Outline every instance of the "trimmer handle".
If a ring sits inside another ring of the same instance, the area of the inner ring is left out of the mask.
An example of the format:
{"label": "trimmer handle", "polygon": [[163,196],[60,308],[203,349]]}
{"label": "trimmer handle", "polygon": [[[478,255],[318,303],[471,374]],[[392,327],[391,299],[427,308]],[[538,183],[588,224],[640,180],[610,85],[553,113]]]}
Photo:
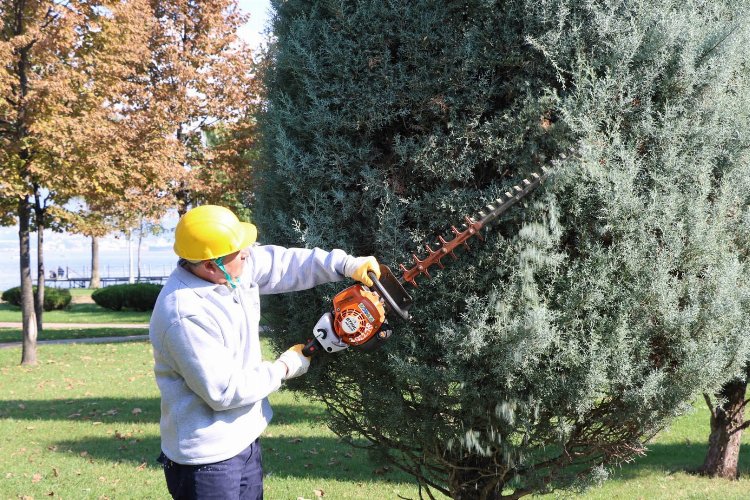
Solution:
{"label": "trimmer handle", "polygon": [[368,272],[368,275],[372,281],[375,288],[386,303],[390,310],[394,311],[397,314],[405,321],[409,321],[410,317],[408,311],[400,307],[398,303],[394,300],[390,294],[379,280],[377,276],[374,272]]}
{"label": "trimmer handle", "polygon": [[320,343],[317,338],[311,338],[305,345],[302,350],[302,354],[305,356],[310,357],[316,354],[320,350],[322,349],[322,345]]}

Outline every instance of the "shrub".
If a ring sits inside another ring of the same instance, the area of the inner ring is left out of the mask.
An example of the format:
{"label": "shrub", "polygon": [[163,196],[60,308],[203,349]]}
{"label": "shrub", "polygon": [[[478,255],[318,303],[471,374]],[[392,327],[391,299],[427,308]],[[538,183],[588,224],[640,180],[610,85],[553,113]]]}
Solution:
{"label": "shrub", "polygon": [[[65,309],[70,304],[72,297],[69,290],[56,288],[45,287],[45,294],[43,307],[44,311],[59,310]],[[20,307],[21,303],[21,294],[20,287],[14,287],[3,292],[2,299],[7,302]],[[38,287],[34,286],[33,293],[36,293]]]}
{"label": "shrub", "polygon": [[[280,245],[346,249],[396,267],[418,248],[453,234],[442,231],[576,144],[575,152],[542,189],[510,211],[471,255],[419,282],[412,321],[394,323],[395,333],[381,351],[331,356],[312,367],[303,380],[306,396],[323,400],[329,411],[326,421],[339,436],[365,438],[380,455],[416,477],[424,496],[434,497],[428,487],[453,498],[509,498],[602,480],[610,466],[631,458],[700,392],[738,374],[750,349],[747,323],[750,150],[746,124],[750,113],[750,80],[747,69],[746,2],[583,2],[568,0],[485,2],[412,2],[288,0],[275,3],[273,56],[266,79],[267,111],[260,116],[263,159],[252,172],[260,178],[252,213],[266,240]],[[341,283],[267,297],[275,348],[282,349],[299,339],[299,325],[313,325]]]}
{"label": "shrub", "polygon": [[102,307],[113,310],[118,311],[124,308],[140,311],[145,311],[152,310],[159,293],[163,285],[147,283],[137,283],[135,284],[114,285],[99,289],[92,293],[92,298],[96,304]]}
{"label": "shrub", "polygon": [[45,288],[44,307],[44,311],[59,310],[67,308],[72,299],[71,293],[68,289],[60,288]]}

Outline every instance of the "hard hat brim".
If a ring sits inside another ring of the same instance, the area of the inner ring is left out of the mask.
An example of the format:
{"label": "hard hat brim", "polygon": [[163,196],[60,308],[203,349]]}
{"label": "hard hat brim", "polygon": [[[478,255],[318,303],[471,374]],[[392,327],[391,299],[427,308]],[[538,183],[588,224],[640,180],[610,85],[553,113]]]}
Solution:
{"label": "hard hat brim", "polygon": [[256,242],[257,238],[257,229],[255,225],[251,223],[244,223],[243,221],[242,226],[245,230],[245,236],[243,240],[243,244],[240,250],[248,247]]}
{"label": "hard hat brim", "polygon": [[239,227],[243,230],[243,235],[235,249],[224,255],[205,254],[197,255],[189,254],[186,252],[182,252],[177,242],[174,245],[174,250],[177,255],[190,260],[210,260],[234,253],[250,246],[256,242],[257,238],[257,230],[256,226],[250,223],[241,223]]}

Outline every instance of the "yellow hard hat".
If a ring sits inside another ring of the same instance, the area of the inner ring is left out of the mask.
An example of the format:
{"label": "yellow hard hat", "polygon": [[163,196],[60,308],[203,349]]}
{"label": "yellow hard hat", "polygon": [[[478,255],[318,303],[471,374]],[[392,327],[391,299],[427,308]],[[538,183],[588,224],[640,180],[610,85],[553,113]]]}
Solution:
{"label": "yellow hard hat", "polygon": [[257,240],[257,229],[253,224],[241,222],[232,211],[224,207],[213,205],[202,205],[188,211],[179,221],[175,230],[175,236],[174,251],[179,257],[193,261],[216,259],[238,251],[249,246]]}

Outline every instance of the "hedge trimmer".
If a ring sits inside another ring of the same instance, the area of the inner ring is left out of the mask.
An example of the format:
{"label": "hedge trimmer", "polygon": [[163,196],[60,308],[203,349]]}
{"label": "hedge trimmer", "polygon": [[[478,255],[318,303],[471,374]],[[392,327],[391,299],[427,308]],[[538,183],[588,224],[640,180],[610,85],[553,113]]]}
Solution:
{"label": "hedge trimmer", "polygon": [[338,293],[333,299],[333,310],[324,314],[315,325],[313,331],[314,337],[303,347],[303,354],[309,356],[321,350],[332,353],[351,347],[369,350],[379,347],[389,338],[392,332],[386,318],[387,314],[394,313],[401,318],[408,321],[412,299],[404,287],[405,282],[417,287],[416,278],[422,275],[430,277],[429,268],[433,266],[445,268],[441,260],[448,255],[457,260],[455,250],[462,246],[468,249],[467,241],[473,237],[482,238],[480,231],[498,219],[501,215],[543,183],[551,173],[542,166],[542,173],[535,173],[510,189],[502,196],[479,211],[474,217],[465,216],[461,229],[451,226],[452,237],[449,241],[440,236],[434,249],[428,244],[424,245],[428,255],[421,260],[416,254],[412,254],[413,264],[410,268],[400,264],[401,277],[396,277],[386,265],[380,265],[381,275],[379,279],[371,271],[368,275],[374,283],[371,288],[361,284],[355,284]]}

